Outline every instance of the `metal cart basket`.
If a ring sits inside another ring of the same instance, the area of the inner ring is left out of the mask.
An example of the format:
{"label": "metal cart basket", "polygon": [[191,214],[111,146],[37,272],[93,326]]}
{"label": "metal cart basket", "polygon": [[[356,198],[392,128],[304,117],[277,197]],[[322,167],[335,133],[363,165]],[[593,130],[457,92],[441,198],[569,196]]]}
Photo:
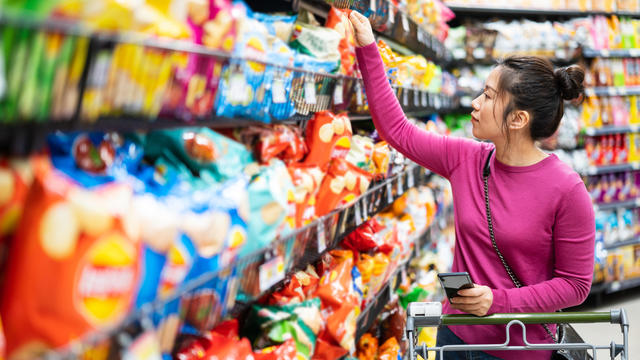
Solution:
{"label": "metal cart basket", "polygon": [[[495,314],[489,316],[481,317],[470,315],[442,315],[442,304],[437,302],[416,302],[409,304],[407,311],[406,335],[409,342],[407,358],[413,360],[419,355],[426,360],[429,352],[438,352],[441,359],[446,360],[445,352],[450,351],[524,350],[584,350],[587,355],[591,349],[593,359],[597,359],[597,349],[609,349],[611,359],[616,359],[619,354],[621,360],[629,360],[628,345],[628,320],[624,309],[607,312],[575,312],[541,313]],[[613,341],[608,345],[598,345],[586,343],[546,343],[540,344],[527,342],[525,324],[544,324],[546,323],[604,323],[619,324],[623,335],[623,345],[617,344]],[[481,344],[447,345],[439,347],[427,347],[423,345],[417,347],[417,329],[425,327],[433,327],[443,325],[497,325],[506,323],[506,342],[498,344]],[[510,328],[516,324],[522,328],[524,346],[510,345]]]}

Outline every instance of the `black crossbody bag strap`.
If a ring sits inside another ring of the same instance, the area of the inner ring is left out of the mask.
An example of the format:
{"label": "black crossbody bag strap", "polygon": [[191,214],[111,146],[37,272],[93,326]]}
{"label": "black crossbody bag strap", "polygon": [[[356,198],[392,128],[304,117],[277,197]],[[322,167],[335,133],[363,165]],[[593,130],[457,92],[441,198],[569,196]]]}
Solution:
{"label": "black crossbody bag strap", "polygon": [[[490,161],[495,149],[495,148],[490,151],[488,158],[487,158],[482,172],[484,185],[484,192],[486,212],[489,231],[490,236],[493,247],[501,262],[516,288],[522,287],[523,285],[517,277],[511,268],[507,263],[504,257],[498,247],[495,239],[492,218],[490,209],[488,181],[490,174]],[[556,338],[550,330],[547,324],[541,324],[554,342],[557,343]]]}

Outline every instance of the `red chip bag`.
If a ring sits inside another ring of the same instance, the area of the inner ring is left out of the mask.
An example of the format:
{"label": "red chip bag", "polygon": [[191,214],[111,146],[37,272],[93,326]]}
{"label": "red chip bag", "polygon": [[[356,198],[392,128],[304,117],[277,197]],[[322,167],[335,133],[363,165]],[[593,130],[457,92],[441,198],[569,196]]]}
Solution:
{"label": "red chip bag", "polygon": [[239,325],[237,319],[231,319],[218,324],[215,328],[211,330],[211,332],[231,339],[239,339]]}
{"label": "red chip bag", "polygon": [[316,113],[306,126],[306,141],[309,152],[304,161],[305,164],[318,166],[322,169],[326,169],[331,159],[340,158],[344,159],[348,153],[351,147],[352,127],[349,119],[346,113],[335,115],[329,111],[322,111]]}
{"label": "red chip bag", "polygon": [[322,216],[330,212],[340,206],[346,205],[352,202],[359,196],[367,190],[372,179],[371,175],[355,166],[343,159],[334,159],[331,163],[328,173],[324,178],[317,196],[316,209],[317,216]]}
{"label": "red chip bag", "polygon": [[33,178],[33,172],[31,160],[22,160],[14,159],[10,161],[6,159],[0,159],[0,244],[4,237],[12,233],[17,225],[24,205],[29,187]]}
{"label": "red chip bag", "polygon": [[350,10],[344,10],[338,9],[332,6],[329,12],[325,26],[333,29],[340,33],[342,37],[339,44],[339,51],[341,56],[340,67],[340,72],[348,76],[352,76],[355,68],[355,59],[356,59],[354,30],[349,20]]}
{"label": "red chip bag", "polygon": [[375,235],[384,228],[375,217],[360,226],[355,231],[351,232],[343,242],[343,246],[350,248],[359,252],[367,252],[375,249],[383,245],[378,241],[379,237]]}
{"label": "red chip bag", "polygon": [[292,337],[280,345],[268,347],[263,349],[259,350],[253,354],[255,359],[256,360],[298,360],[298,355],[295,341]]}
{"label": "red chip bag", "polygon": [[254,358],[249,340],[245,338],[238,340],[225,337],[216,333],[212,333],[211,338],[211,346],[206,351],[203,359],[230,360],[254,360]]}
{"label": "red chip bag", "polygon": [[4,360],[5,358],[5,341],[3,329],[2,324],[2,320],[0,317],[0,360]]}
{"label": "red chip bag", "polygon": [[172,354],[173,359],[180,360],[199,360],[204,358],[205,353],[211,346],[211,340],[205,337],[188,334],[181,334],[176,341],[176,346]]}
{"label": "red chip bag", "polygon": [[300,133],[299,128],[280,124],[277,124],[270,128],[262,129],[258,143],[256,145],[256,152],[259,158],[262,163],[267,163],[274,158],[278,158],[282,160],[286,163],[290,163],[297,162],[303,159],[307,151],[306,145]]}
{"label": "red chip bag", "polygon": [[132,189],[124,184],[110,183],[88,190],[77,185],[68,178],[52,168],[48,159],[41,158],[34,162],[35,179],[27,198],[28,207],[23,214],[16,232],[16,237],[9,260],[0,310],[7,336],[7,352],[9,357],[36,358],[39,353],[46,349],[60,347],[90,331],[115,325],[127,314],[134,299],[139,273],[139,234],[133,231],[128,214],[123,212],[130,208]]}
{"label": "red chip bag", "polygon": [[339,346],[335,346],[324,340],[320,338],[317,341],[315,354],[313,355],[312,360],[329,360],[340,359],[349,353],[348,351]]}

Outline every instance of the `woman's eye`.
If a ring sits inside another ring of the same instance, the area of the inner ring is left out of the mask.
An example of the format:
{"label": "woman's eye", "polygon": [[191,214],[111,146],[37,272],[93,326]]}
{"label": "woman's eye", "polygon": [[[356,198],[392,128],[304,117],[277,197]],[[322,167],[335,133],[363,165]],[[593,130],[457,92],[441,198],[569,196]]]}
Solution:
{"label": "woman's eye", "polygon": [[483,94],[486,98],[491,99],[487,93],[488,92],[483,92]]}

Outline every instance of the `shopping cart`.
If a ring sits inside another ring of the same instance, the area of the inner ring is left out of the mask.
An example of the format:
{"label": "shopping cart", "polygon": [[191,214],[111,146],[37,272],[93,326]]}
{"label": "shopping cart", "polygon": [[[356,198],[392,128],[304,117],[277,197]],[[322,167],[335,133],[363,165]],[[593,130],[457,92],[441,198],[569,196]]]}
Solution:
{"label": "shopping cart", "polygon": [[[591,349],[593,359],[597,359],[597,349],[609,349],[611,359],[615,359],[619,354],[621,360],[629,360],[628,345],[628,320],[624,309],[607,312],[575,312],[541,313],[495,314],[489,316],[481,317],[470,315],[442,315],[442,304],[437,302],[416,302],[409,304],[407,314],[406,335],[409,342],[408,355],[408,360],[416,360],[418,355],[426,360],[428,352],[439,352],[441,359],[445,359],[444,353],[448,351],[526,350],[584,350],[586,355]],[[553,343],[535,344],[527,341],[525,324],[544,324],[547,323],[604,323],[619,324],[623,335],[623,345],[617,344],[613,341],[608,345],[596,345],[585,343],[565,343],[557,344]],[[456,325],[496,325],[498,324],[506,324],[506,342],[499,344],[480,344],[448,345],[437,347],[417,346],[417,329],[425,327]],[[516,324],[522,328],[524,346],[510,345],[510,328]]]}

